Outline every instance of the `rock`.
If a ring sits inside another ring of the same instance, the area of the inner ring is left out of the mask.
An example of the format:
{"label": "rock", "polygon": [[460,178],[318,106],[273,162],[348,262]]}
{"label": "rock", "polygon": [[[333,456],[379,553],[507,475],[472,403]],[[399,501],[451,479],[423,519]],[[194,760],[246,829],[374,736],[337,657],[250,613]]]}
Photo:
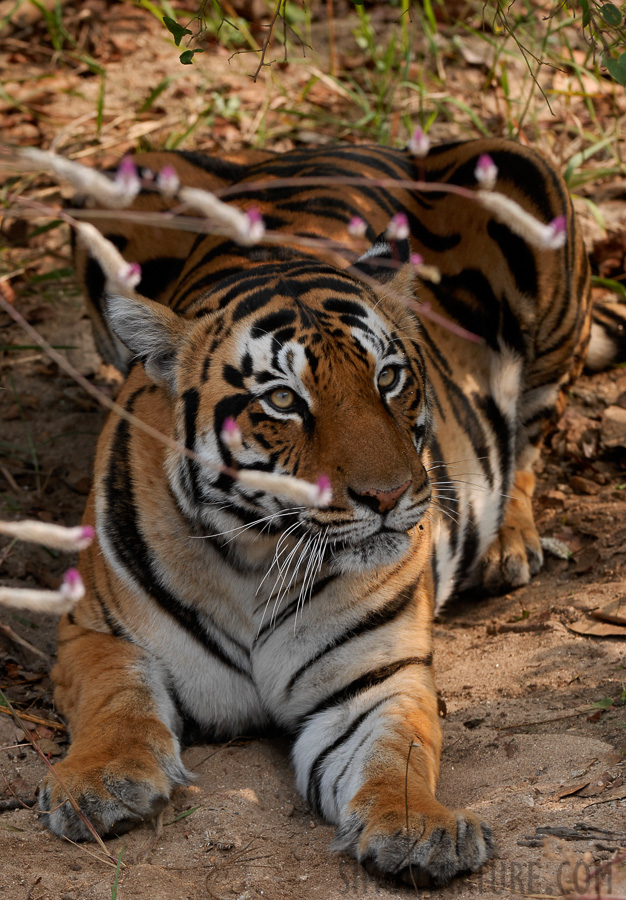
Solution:
{"label": "rock", "polygon": [[565,412],[558,424],[557,429],[551,441],[552,448],[559,456],[571,459],[595,459],[597,455],[597,446],[598,440],[597,421],[581,414],[575,408],[569,407]]}
{"label": "rock", "polygon": [[570,487],[576,494],[595,495],[601,491],[601,486],[589,479],[581,476],[575,475],[570,478],[569,483]]}
{"label": "rock", "polygon": [[620,406],[609,406],[604,412],[602,416],[600,434],[603,445],[608,449],[626,448],[626,410]]}
{"label": "rock", "polygon": [[563,507],[566,497],[566,496],[561,490],[551,490],[540,497],[540,503],[545,507],[558,509]]}

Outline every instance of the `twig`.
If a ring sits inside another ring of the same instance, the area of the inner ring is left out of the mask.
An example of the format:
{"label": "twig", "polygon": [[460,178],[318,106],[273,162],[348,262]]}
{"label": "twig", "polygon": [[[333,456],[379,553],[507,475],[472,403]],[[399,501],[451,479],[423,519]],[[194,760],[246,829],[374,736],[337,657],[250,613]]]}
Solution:
{"label": "twig", "polygon": [[550,716],[540,720],[535,720],[497,726],[495,730],[500,730],[504,731],[524,727],[539,725],[577,716],[586,712],[596,709],[593,704],[587,704],[579,707],[571,711]]}
{"label": "twig", "polygon": [[408,785],[409,763],[412,750],[415,745],[413,740],[411,739],[409,746],[407,757],[405,775],[405,804],[406,822],[407,844],[407,858],[410,876],[416,893],[417,894],[418,890],[412,867],[411,856],[411,851],[412,847],[409,828],[409,813],[408,790]]}
{"label": "twig", "polygon": [[62,838],[83,852],[88,854],[98,861],[111,867],[117,870],[118,860],[110,855],[108,855],[106,859],[103,859],[95,853],[87,848],[84,844],[80,844],[74,841],[65,835],[62,835]]}
{"label": "twig", "polygon": [[329,74],[334,77],[337,77],[338,64],[336,44],[335,23],[333,0],[326,0],[328,27],[329,53]]}
{"label": "twig", "polygon": [[260,49],[260,57],[258,66],[251,78],[255,84],[262,67],[271,65],[271,63],[265,63],[265,57],[271,41],[274,27],[277,20],[280,15],[280,11],[283,4],[284,0],[278,0],[273,16],[268,26],[268,33],[265,41]]}
{"label": "twig", "polygon": [[[63,732],[67,731],[67,727],[65,725],[35,716],[31,714],[20,712],[19,714],[21,719],[44,727]],[[13,715],[13,711],[11,708],[0,706],[0,714]]]}
{"label": "twig", "polygon": [[202,765],[214,756],[221,752],[232,744],[238,741],[245,740],[252,740],[243,736],[238,736],[231,739],[225,743],[216,750],[206,756],[199,761],[197,763],[190,767],[192,771],[196,770]]}
{"label": "twig", "polygon": [[4,465],[0,465],[0,471],[7,482],[11,488],[17,495],[21,494],[19,487],[12,476],[10,472]]}
{"label": "twig", "polygon": [[[7,624],[0,624],[0,631],[6,635],[11,640],[15,643],[23,647],[49,663],[51,658],[45,653],[17,633]],[[2,707],[0,707],[0,712],[8,712]]]}

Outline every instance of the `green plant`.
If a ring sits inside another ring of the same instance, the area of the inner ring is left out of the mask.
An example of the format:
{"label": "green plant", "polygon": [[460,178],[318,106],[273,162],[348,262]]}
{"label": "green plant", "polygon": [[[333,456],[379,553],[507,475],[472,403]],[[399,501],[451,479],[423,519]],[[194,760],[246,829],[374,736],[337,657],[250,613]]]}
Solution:
{"label": "green plant", "polygon": [[118,900],[118,896],[119,880],[122,863],[122,859],[125,849],[125,845],[123,845],[117,859],[117,863],[115,871],[114,880],[111,889],[111,900]]}

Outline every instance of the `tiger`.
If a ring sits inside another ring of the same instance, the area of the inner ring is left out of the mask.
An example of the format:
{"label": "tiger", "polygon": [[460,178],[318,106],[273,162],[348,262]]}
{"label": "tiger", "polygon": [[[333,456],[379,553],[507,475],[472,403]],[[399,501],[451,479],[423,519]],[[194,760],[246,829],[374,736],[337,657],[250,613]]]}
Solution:
{"label": "tiger", "polygon": [[[92,837],[68,794],[102,837],[119,834],[164,810],[174,788],[192,781],[180,754],[187,744],[278,730],[290,735],[297,788],[315,812],[338,829],[332,846],[384,876],[437,886],[480,868],[495,854],[492,830],[469,809],[448,809],[436,799],[442,736],[433,668],[433,617],[451,598],[472,585],[496,594],[526,583],[542,566],[542,550],[532,511],[534,469],[545,434],[563,408],[568,387],[582,368],[592,332],[589,263],[566,187],[558,171],[535,151],[503,139],[483,139],[432,147],[422,159],[405,149],[360,145],[241,152],[227,159],[183,151],[140,153],[134,162],[147,173],[173,165],[182,184],[210,189],[243,210],[255,205],[278,240],[244,247],[227,237],[102,216],[92,220],[129,260],[142,264],[137,291],[110,292],[98,261],[80,244],[74,253],[100,353],[127,376],[117,401],[132,418],[111,414],[100,437],[84,522],[95,526],[96,539],[79,557],[86,595],[60,622],[54,698],[71,731],[71,749],[39,786],[39,808],[50,831],[80,841]],[[498,167],[497,189],[545,224],[564,215],[567,237],[559,249],[538,249],[462,192],[418,190],[415,180],[475,190],[477,160],[486,153]],[[333,499],[325,509],[305,506],[250,488],[214,465],[331,481]],[[312,238],[339,245],[355,216],[364,222],[368,249],[350,264],[329,259]],[[172,201],[145,188],[131,209],[141,215],[173,207]],[[388,239],[387,224],[399,212],[408,219],[409,238]],[[417,280],[412,252],[439,271],[439,280]],[[237,448],[224,441],[225,420],[234,420],[243,438]],[[136,424],[138,418],[178,443],[160,444]]]}

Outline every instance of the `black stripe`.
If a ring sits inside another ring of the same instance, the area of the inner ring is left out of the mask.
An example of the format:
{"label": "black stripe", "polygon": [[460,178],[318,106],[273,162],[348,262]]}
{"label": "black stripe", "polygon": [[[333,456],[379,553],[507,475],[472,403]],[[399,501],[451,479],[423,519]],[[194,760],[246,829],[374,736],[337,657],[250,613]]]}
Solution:
{"label": "black stripe", "polygon": [[526,241],[521,237],[513,233],[507,226],[492,219],[487,224],[487,234],[496,242],[520,292],[531,297],[537,297],[539,290],[535,255]]}
{"label": "black stripe", "polygon": [[[287,605],[280,614],[276,616],[260,628],[254,644],[255,649],[261,647],[274,632],[276,630],[297,611],[300,598],[297,597]],[[318,595],[333,581],[339,576],[335,575],[329,575],[323,577],[314,583],[313,588],[310,594],[309,601]]]}
{"label": "black stripe", "polygon": [[251,338],[255,339],[263,336],[269,333],[293,324],[296,320],[296,314],[293,310],[281,309],[257,320],[252,327],[250,333]]}
{"label": "black stripe", "polygon": [[132,641],[132,637],[116,618],[114,618],[98,591],[93,587],[92,593],[100,607],[103,618],[111,634],[115,637],[129,641]]}
{"label": "black stripe", "polygon": [[[140,529],[132,475],[130,467],[131,439],[130,424],[122,418],[117,424],[106,482],[105,494],[106,498],[105,529],[116,556],[123,566],[144,591],[189,634],[226,667],[251,680],[250,674],[240,663],[229,656],[224,649],[207,631],[196,611],[186,606],[164,586],[156,571],[153,556]],[[132,394],[125,407],[131,413],[139,397],[150,388],[142,387]],[[246,649],[227,634],[223,636],[247,653]],[[218,630],[218,626],[211,622],[210,628]]]}
{"label": "black stripe", "polygon": [[[195,388],[191,388],[183,394],[185,433],[185,447],[191,451],[195,451],[196,429],[196,421],[199,405],[199,393]],[[200,504],[203,499],[199,481],[200,471],[200,466],[196,459],[184,458],[184,469],[191,496],[194,502]]]}
{"label": "black stripe", "polygon": [[466,520],[466,526],[463,538],[463,545],[462,552],[456,569],[454,583],[457,584],[465,578],[470,573],[471,569],[477,558],[478,544],[478,533],[473,509],[470,502]]}
{"label": "black stripe", "polygon": [[373,732],[373,729],[366,732],[356,745],[345,764],[336,778],[333,785],[333,797],[337,806],[338,806],[338,796],[339,784],[351,766],[353,762],[354,757],[365,743],[371,736]]}
{"label": "black stripe", "polygon": [[317,705],[300,717],[297,727],[299,730],[306,725],[306,721],[321,712],[333,706],[339,705],[347,702],[360,693],[381,684],[406,667],[417,665],[428,667],[432,665],[432,652],[425,657],[410,657],[401,659],[377,669],[368,671],[342,688],[320,701]]}
{"label": "black stripe", "polygon": [[182,270],[185,261],[174,257],[161,256],[157,259],[144,261],[141,265],[141,280],[136,288],[136,292],[151,299],[156,299],[167,287],[175,282]]}
{"label": "black stripe", "polygon": [[[395,597],[380,609],[370,612],[357,624],[349,627],[330,641],[292,675],[285,689],[286,694],[291,693],[296,683],[315,663],[329,652],[352,640],[356,639],[373,630],[388,624],[401,615],[414,598],[420,578],[400,590]],[[354,653],[359,653],[357,648]]]}
{"label": "black stripe", "polygon": [[363,713],[357,717],[343,733],[328,747],[317,756],[310,770],[307,794],[307,798],[313,810],[321,812],[320,800],[321,784],[324,774],[323,765],[328,756],[342,745],[346,743],[364,721],[382,705],[396,695],[392,694],[384,697]]}
{"label": "black stripe", "polygon": [[[250,165],[246,163],[237,163],[229,160],[222,156],[218,156],[206,155],[197,151],[177,150],[175,154],[189,162],[193,165],[225,181],[231,182],[235,182],[249,175],[251,171]],[[262,166],[266,163],[262,162],[256,165]],[[273,155],[272,151],[267,151]]]}

